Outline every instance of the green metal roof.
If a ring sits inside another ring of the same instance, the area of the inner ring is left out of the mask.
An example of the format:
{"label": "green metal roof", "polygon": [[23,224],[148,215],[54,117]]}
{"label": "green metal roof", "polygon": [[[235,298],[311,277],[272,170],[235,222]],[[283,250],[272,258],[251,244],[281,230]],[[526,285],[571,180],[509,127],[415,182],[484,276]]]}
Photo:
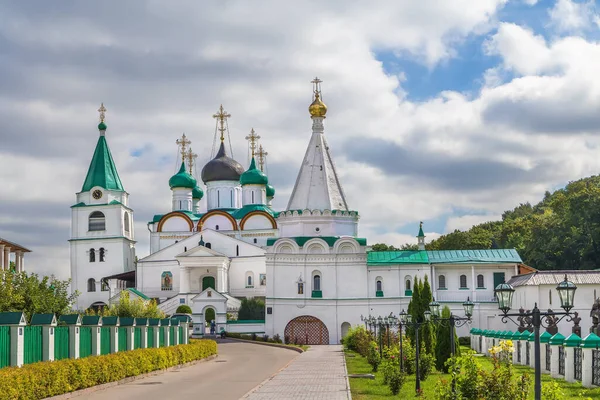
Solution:
{"label": "green metal roof", "polygon": [[484,250],[449,250],[427,251],[429,262],[434,264],[445,263],[460,263],[464,262],[473,263],[501,263],[505,262],[516,263],[522,263],[522,260],[515,249],[486,249]]}
{"label": "green metal roof", "polygon": [[582,340],[577,334],[573,333],[567,337],[564,341],[564,345],[567,347],[579,347],[582,341]]}
{"label": "green metal roof", "polygon": [[197,186],[195,186],[192,192],[192,198],[195,199],[202,199],[202,198],[204,195],[204,193],[202,189]]}
{"label": "green metal roof", "polygon": [[371,251],[367,253],[367,265],[390,264],[429,264],[428,256],[426,251],[418,250],[413,251],[409,250],[403,251],[383,251],[381,252]]}
{"label": "green metal roof", "polygon": [[120,179],[113,159],[105,137],[101,135],[99,139],[89,167],[87,175],[82,188],[82,192],[88,191],[97,186],[101,187],[108,190],[124,191],[124,189]]}
{"label": "green metal roof", "polygon": [[170,322],[171,326],[179,326],[180,324],[180,320],[177,318],[171,318]]}
{"label": "green metal roof", "polygon": [[105,326],[114,326],[119,325],[119,317],[114,316],[110,316],[108,317],[103,317],[102,322],[104,327]]}
{"label": "green metal roof", "polygon": [[[190,316],[186,315],[178,315],[170,317],[173,320],[178,320],[181,322],[192,322],[192,320]],[[229,323],[230,321],[226,322]]]}
{"label": "green metal roof", "polygon": [[135,325],[138,326],[147,326],[148,324],[148,318],[135,318]]}
{"label": "green metal roof", "polygon": [[197,184],[196,179],[188,173],[187,173],[185,168],[185,164],[182,162],[180,169],[175,175],[171,177],[169,181],[169,185],[171,189],[176,188],[185,188],[194,189]]}
{"label": "green metal roof", "polygon": [[550,338],[549,343],[552,345],[562,345],[565,338],[561,333],[557,333]]}
{"label": "green metal roof", "polygon": [[149,300],[151,299],[140,291],[134,288],[128,288],[124,290],[126,290],[136,295],[145,300]]}
{"label": "green metal roof", "polygon": [[[301,247],[308,241],[315,238],[322,239],[331,247],[335,244],[335,242],[342,237],[336,236],[299,236],[297,237],[288,237],[287,239],[293,240]],[[361,238],[351,237],[355,240],[362,246],[366,246],[367,242],[367,238]],[[267,246],[272,246],[275,242],[282,238],[268,238],[267,241]]]}
{"label": "green metal roof", "polygon": [[79,314],[69,314],[67,315],[62,315],[59,317],[59,321],[68,325],[74,325],[81,324],[81,315]]}
{"label": "green metal roof", "polygon": [[267,198],[276,196],[275,195],[275,189],[271,184],[267,184],[266,187],[266,194]]}
{"label": "green metal roof", "polygon": [[131,317],[120,317],[120,326],[134,326],[135,324],[135,318]]}
{"label": "green metal roof", "polygon": [[256,211],[263,211],[274,217],[274,212],[270,208],[265,205],[254,204],[252,205],[247,205],[231,213],[230,213],[236,220],[240,220],[250,213]]}
{"label": "green metal roof", "polygon": [[420,223],[418,236],[416,237],[423,237],[425,236],[422,228],[422,223]]}
{"label": "green metal roof", "polygon": [[91,326],[102,325],[102,317],[100,316],[83,316],[82,319],[82,325],[87,326]]}
{"label": "green metal roof", "polygon": [[163,318],[165,319],[160,319],[160,325],[163,326],[170,326],[170,319],[168,318]]}
{"label": "green metal roof", "polygon": [[30,325],[52,325],[56,324],[56,319],[54,314],[34,314],[32,317]]}
{"label": "green metal roof", "polygon": [[549,332],[545,331],[544,333],[540,335],[540,343],[549,343],[549,341],[552,336]]}
{"label": "green metal roof", "polygon": [[583,339],[580,346],[584,348],[592,348],[597,349],[600,345],[600,337],[593,333],[590,333]]}
{"label": "green metal roof", "polygon": [[149,326],[156,326],[160,325],[160,322],[161,320],[157,318],[149,318],[148,321]]}

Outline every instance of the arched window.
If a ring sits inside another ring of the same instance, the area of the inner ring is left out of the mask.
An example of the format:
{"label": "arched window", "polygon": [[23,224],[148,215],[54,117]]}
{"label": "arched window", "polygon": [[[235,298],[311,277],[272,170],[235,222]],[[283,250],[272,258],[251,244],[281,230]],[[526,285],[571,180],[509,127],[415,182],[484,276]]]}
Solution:
{"label": "arched window", "polygon": [[211,249],[211,244],[210,242],[206,242],[204,246],[209,249]]}
{"label": "arched window", "polygon": [[90,292],[95,292],[96,290],[96,283],[94,279],[92,278],[90,278],[87,283],[87,291]]}
{"label": "arched window", "polygon": [[219,225],[216,225],[215,228],[218,232],[219,229]]}
{"label": "arched window", "polygon": [[252,282],[252,278],[253,277],[249,276],[247,278],[247,285],[248,287],[252,287],[253,286]]}
{"label": "arched window", "polygon": [[438,289],[446,289],[446,283],[445,276],[443,275],[439,275],[438,280]]}
{"label": "arched window", "polygon": [[105,250],[104,248],[100,248],[99,251],[99,262],[104,262],[105,260]]}
{"label": "arched window", "polygon": [[239,245],[236,245],[236,256],[239,256]]}
{"label": "arched window", "polygon": [[549,290],[549,304],[552,305],[552,290]]}
{"label": "arched window", "polygon": [[466,275],[461,275],[460,278],[460,288],[462,289],[467,288],[467,279]]}
{"label": "arched window", "polygon": [[481,274],[480,273],[477,277],[477,287],[479,288],[483,288],[485,287],[484,282],[484,276]]}
{"label": "arched window", "polygon": [[90,214],[89,219],[88,231],[104,231],[105,229],[105,216],[102,212],[98,211],[95,211]]}
{"label": "arched window", "polygon": [[253,241],[254,244],[257,244],[257,238],[254,238]]}
{"label": "arched window", "polygon": [[253,205],[255,201],[254,198],[254,191],[252,191],[251,194],[251,202]]}
{"label": "arched window", "polygon": [[318,291],[322,290],[321,289],[321,278],[319,274],[313,276],[313,290]]}
{"label": "arched window", "polygon": [[411,280],[409,279],[407,279],[405,283],[405,290],[410,291],[411,289]]}
{"label": "arched window", "polygon": [[125,232],[130,232],[130,226],[129,215],[126,211],[124,214],[124,228]]}
{"label": "arched window", "polygon": [[376,291],[381,291],[379,292],[383,291],[382,286],[382,282],[381,280],[377,280],[376,283]]}
{"label": "arched window", "polygon": [[102,280],[101,283],[101,291],[107,291],[109,290],[109,286],[106,280]]}
{"label": "arched window", "polygon": [[246,273],[246,288],[254,288],[253,272],[249,271],[247,272]]}
{"label": "arched window", "polygon": [[235,207],[234,204],[234,200],[233,189],[230,189],[230,199],[231,203],[230,207]]}
{"label": "arched window", "polygon": [[89,251],[89,262],[95,262],[95,249],[91,248]]}

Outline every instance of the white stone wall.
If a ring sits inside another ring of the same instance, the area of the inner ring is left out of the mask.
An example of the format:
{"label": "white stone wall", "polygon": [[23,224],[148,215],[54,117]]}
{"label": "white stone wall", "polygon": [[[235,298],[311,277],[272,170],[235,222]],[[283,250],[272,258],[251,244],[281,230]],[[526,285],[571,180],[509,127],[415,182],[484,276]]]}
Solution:
{"label": "white stone wall", "polygon": [[253,185],[249,184],[242,187],[242,205],[246,205],[261,204],[263,205],[267,203],[266,193],[266,189],[265,185]]}
{"label": "white stone wall", "polygon": [[193,211],[192,206],[192,190],[188,188],[172,188],[172,210],[175,211],[182,210],[189,211]]}
{"label": "white stone wall", "polygon": [[242,189],[238,181],[214,181],[206,183],[207,189],[206,195],[207,203],[207,209],[209,210],[221,208],[241,208],[242,204],[241,197],[241,193]]}
{"label": "white stone wall", "polygon": [[333,215],[330,210],[321,211],[319,210],[304,210],[301,214],[297,211],[290,211],[282,212],[277,219],[277,224],[280,231],[280,237],[311,236],[347,236],[356,237],[358,233],[358,215],[353,212],[347,212],[341,215],[337,214]]}

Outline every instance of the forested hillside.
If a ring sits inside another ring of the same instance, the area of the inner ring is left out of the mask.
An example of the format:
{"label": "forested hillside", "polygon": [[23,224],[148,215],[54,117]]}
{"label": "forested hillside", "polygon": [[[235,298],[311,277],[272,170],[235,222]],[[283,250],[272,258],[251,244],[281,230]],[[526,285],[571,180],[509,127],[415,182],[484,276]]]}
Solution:
{"label": "forested hillside", "polygon": [[552,193],[546,192],[543,200],[534,206],[528,203],[520,205],[514,209],[506,212],[502,215],[502,221],[484,223],[473,227],[467,231],[456,231],[442,236],[426,246],[428,250],[465,249],[516,248],[524,263],[538,269],[593,269],[600,268],[600,176],[594,176],[569,183],[565,188]]}

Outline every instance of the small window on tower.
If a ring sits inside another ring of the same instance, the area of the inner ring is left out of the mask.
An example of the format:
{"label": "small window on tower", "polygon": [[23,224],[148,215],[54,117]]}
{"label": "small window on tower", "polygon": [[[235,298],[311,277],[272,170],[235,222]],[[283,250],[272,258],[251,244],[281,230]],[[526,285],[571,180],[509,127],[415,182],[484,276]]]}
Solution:
{"label": "small window on tower", "polygon": [[95,211],[90,214],[89,219],[88,230],[91,231],[104,231],[105,229],[105,216],[102,212],[98,211]]}
{"label": "small window on tower", "polygon": [[89,262],[95,262],[95,249],[91,248],[89,251]]}
{"label": "small window on tower", "polygon": [[219,230],[219,225],[216,225],[215,228],[217,230]]}
{"label": "small window on tower", "polygon": [[101,291],[107,291],[109,290],[109,286],[106,280],[102,280],[101,285]]}
{"label": "small window on tower", "polygon": [[100,262],[104,262],[105,260],[105,250],[104,248],[100,248],[99,251],[99,260]]}
{"label": "small window on tower", "polygon": [[129,214],[126,212],[125,211],[124,218],[124,231],[128,233],[130,232],[130,227]]}
{"label": "small window on tower", "polygon": [[88,281],[88,292],[95,292],[96,290],[96,283],[94,279],[92,278],[91,277]]}

